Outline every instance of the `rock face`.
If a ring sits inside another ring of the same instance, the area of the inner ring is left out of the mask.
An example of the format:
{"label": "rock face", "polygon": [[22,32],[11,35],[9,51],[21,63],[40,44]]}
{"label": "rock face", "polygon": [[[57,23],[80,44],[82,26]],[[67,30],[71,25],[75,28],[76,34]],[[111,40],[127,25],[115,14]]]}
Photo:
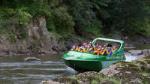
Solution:
{"label": "rock face", "polygon": [[150,49],[145,49],[142,51],[145,56],[150,56]]}
{"label": "rock face", "polygon": [[102,73],[103,73],[103,74],[108,76],[109,77],[113,76],[114,75],[119,73],[121,71],[116,70],[116,65],[113,65],[108,68],[104,69],[103,69],[99,72]]}
{"label": "rock face", "polygon": [[[25,39],[18,39],[17,36],[17,32],[13,38],[14,39],[16,40],[13,42],[11,42],[9,38],[10,36],[6,35],[8,34],[2,35],[0,37],[0,55],[24,55],[41,54],[55,54],[59,51],[64,50],[66,49],[64,40],[62,40],[60,36],[54,33],[49,32],[46,27],[46,21],[45,17],[38,17],[34,19],[25,27],[26,31],[23,31],[27,33],[27,34]],[[15,26],[13,26],[14,28],[15,30]]]}
{"label": "rock face", "polygon": [[30,23],[30,25],[28,27],[28,40],[29,48],[34,51],[35,50],[36,52],[47,53],[56,53],[53,49],[52,51],[52,47],[53,47],[57,45],[59,46],[57,40],[58,42],[58,39],[60,38],[56,37],[56,35],[49,32],[48,31],[46,27],[46,21],[44,17],[41,17],[34,19],[32,23]]}

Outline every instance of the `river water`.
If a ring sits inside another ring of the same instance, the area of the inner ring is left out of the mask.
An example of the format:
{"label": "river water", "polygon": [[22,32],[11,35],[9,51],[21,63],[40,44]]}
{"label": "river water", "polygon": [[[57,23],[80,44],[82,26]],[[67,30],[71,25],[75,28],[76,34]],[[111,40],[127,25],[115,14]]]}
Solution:
{"label": "river water", "polygon": [[[0,84],[40,84],[41,81],[44,80],[54,79],[59,77],[72,75],[76,73],[75,71],[70,68],[69,68],[66,66],[61,58],[63,56],[57,55],[53,56],[33,56],[42,60],[40,61],[23,61],[28,57],[26,56],[0,56]],[[138,56],[132,56],[130,53],[126,52],[125,55],[127,59],[125,60],[127,61],[131,61],[137,59]]]}
{"label": "river water", "polygon": [[61,58],[62,57],[57,55],[55,56],[37,56],[35,57],[41,59],[41,61],[33,61],[27,62],[23,60],[28,56],[1,56],[0,59],[0,84],[40,84],[41,81],[44,80],[54,79],[59,77],[62,76],[71,75],[75,74],[75,71],[71,70],[70,68],[66,67]]}

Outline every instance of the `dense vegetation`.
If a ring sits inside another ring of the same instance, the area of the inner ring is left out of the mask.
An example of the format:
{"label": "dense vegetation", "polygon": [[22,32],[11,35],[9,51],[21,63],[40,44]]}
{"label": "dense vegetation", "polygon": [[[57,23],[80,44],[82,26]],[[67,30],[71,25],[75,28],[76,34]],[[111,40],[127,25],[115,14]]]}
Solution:
{"label": "dense vegetation", "polygon": [[[6,33],[12,34],[9,36],[13,36],[16,31],[23,39],[25,36],[25,27],[32,19],[37,17],[42,16],[46,17],[47,23],[47,27],[50,32],[54,32],[64,36],[73,35],[73,34],[78,35],[85,37],[90,36],[98,36],[111,34],[118,33],[116,34],[128,35],[132,36],[135,35],[150,36],[150,2],[147,0],[1,0],[0,3],[0,34],[8,32]],[[12,23],[17,25],[17,27],[13,28],[9,28]]]}

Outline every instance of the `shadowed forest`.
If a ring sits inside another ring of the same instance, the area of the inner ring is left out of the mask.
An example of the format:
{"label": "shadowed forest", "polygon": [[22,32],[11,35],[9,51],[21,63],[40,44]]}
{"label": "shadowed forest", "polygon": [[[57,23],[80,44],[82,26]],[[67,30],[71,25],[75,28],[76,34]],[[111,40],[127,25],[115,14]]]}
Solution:
{"label": "shadowed forest", "polygon": [[[23,28],[33,19],[41,16],[45,18],[47,23],[46,26],[49,32],[54,32],[58,34],[59,35],[66,36],[73,35],[71,34],[82,36],[82,37],[97,36],[107,35],[117,33],[117,34],[128,35],[132,36],[137,35],[149,36],[150,34],[150,2],[147,0],[137,0],[133,1],[129,0],[1,0],[0,3],[0,17],[1,21],[0,22],[1,34],[6,33],[7,33],[11,34],[15,36],[16,34],[19,35],[20,39],[24,39],[26,35],[24,31],[27,29]],[[14,29],[8,25],[14,24],[18,27]]]}

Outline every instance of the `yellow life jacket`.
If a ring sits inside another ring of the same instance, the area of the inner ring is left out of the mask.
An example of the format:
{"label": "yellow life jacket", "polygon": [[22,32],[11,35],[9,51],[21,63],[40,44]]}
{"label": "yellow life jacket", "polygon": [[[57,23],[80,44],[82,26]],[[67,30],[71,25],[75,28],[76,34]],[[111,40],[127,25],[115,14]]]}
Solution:
{"label": "yellow life jacket", "polygon": [[104,53],[108,50],[104,49],[102,50],[101,50],[100,54],[103,55],[104,55]]}
{"label": "yellow life jacket", "polygon": [[85,52],[85,48],[82,48],[81,50],[80,48],[80,52]]}
{"label": "yellow life jacket", "polygon": [[75,50],[80,52],[80,48],[78,47],[77,46]]}
{"label": "yellow life jacket", "polygon": [[84,47],[83,52],[87,52],[88,50],[89,49],[85,48]]}

